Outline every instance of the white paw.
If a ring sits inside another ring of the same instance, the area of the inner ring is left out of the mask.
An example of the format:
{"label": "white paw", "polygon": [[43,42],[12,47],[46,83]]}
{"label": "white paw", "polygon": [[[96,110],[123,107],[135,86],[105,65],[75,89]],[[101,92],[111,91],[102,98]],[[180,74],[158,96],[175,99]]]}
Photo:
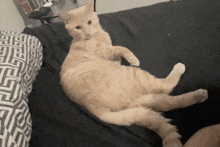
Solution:
{"label": "white paw", "polygon": [[133,62],[129,63],[133,66],[139,66],[140,65],[140,61],[136,58]]}
{"label": "white paw", "polygon": [[180,74],[182,75],[185,71],[185,65],[181,63],[177,63],[174,67],[174,70]]}
{"label": "white paw", "polygon": [[200,89],[195,91],[197,93],[196,100],[198,103],[201,103],[208,99],[208,91],[203,89]]}
{"label": "white paw", "polygon": [[135,66],[139,66],[140,64],[140,62],[138,58],[136,57],[135,56],[133,53],[127,53],[129,54],[125,54],[124,58],[131,64],[129,65]]}

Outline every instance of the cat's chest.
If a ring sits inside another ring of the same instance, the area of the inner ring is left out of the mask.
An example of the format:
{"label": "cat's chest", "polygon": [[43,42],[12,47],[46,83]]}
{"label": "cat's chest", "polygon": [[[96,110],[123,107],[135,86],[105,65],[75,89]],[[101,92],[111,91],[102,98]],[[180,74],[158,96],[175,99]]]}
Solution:
{"label": "cat's chest", "polygon": [[91,37],[91,41],[96,42],[96,47],[98,47],[104,44],[110,46],[112,45],[111,39],[109,35],[107,35],[109,34],[103,31],[101,31],[96,33]]}
{"label": "cat's chest", "polygon": [[79,46],[85,49],[92,51],[96,50],[101,48],[104,49],[108,47],[111,47],[112,45],[111,39],[109,35],[107,34],[109,33],[107,33],[102,30],[100,30],[100,31],[93,34],[90,39],[77,42],[74,43],[75,45],[79,47]]}
{"label": "cat's chest", "polygon": [[83,51],[89,52],[95,54],[97,53],[95,52],[106,52],[108,49],[109,47],[110,49],[111,45],[104,43],[106,42],[101,42],[97,40],[91,39],[90,40],[86,40],[81,42],[74,43],[73,48],[76,49],[85,50]]}
{"label": "cat's chest", "polygon": [[84,42],[86,43],[84,44],[86,48],[91,49],[89,50],[94,49],[95,49],[95,50],[100,47],[104,47],[110,45],[105,43],[106,42],[100,42],[99,40],[93,39],[91,39]]}

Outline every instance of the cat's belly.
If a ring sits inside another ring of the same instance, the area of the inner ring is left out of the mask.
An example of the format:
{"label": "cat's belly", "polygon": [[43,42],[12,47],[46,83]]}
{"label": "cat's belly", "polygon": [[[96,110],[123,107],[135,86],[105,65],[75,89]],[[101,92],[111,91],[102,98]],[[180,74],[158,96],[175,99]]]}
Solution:
{"label": "cat's belly", "polygon": [[96,105],[96,107],[105,107],[110,109],[113,111],[117,111],[124,108],[130,104],[133,100],[137,98],[141,95],[138,87],[135,83],[134,79],[132,78],[133,74],[132,71],[132,67],[127,67],[112,63],[105,64],[93,63],[93,64],[89,63],[87,64],[83,64],[74,68],[69,68],[66,72],[61,75],[61,84],[65,92],[70,99],[84,106],[84,107],[88,104]]}

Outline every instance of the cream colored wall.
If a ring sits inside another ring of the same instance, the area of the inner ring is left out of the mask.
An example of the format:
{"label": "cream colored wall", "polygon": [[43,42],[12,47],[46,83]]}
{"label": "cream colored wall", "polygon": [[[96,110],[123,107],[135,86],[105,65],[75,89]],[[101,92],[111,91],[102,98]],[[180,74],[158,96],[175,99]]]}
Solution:
{"label": "cream colored wall", "polygon": [[0,30],[13,31],[21,32],[24,29],[25,25],[22,17],[21,16],[14,3],[13,0],[0,0]]}

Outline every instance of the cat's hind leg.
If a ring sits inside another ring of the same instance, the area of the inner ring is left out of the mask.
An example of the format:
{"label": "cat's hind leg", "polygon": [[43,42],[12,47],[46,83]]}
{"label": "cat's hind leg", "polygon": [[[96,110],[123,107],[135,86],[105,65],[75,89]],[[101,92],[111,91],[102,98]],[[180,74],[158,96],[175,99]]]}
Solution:
{"label": "cat's hind leg", "polygon": [[150,109],[147,109],[143,107],[138,107],[136,108],[126,109],[116,112],[106,112],[99,116],[99,118],[105,122],[117,125],[124,125],[128,126],[133,125],[137,125],[146,127],[156,132],[162,139],[163,143],[163,147],[182,147],[182,144],[180,140],[179,141],[180,136],[177,132],[176,127],[172,125],[169,123],[169,119],[164,118],[161,114]]}
{"label": "cat's hind leg", "polygon": [[168,111],[173,109],[177,109],[186,107],[194,104],[203,102],[204,101],[208,98],[208,94],[207,90],[200,89],[195,91],[186,93],[181,95],[173,96],[172,96],[165,94],[152,94],[144,95],[132,102],[129,108],[140,107],[140,106],[153,109],[154,110],[159,112]]}
{"label": "cat's hind leg", "polygon": [[181,63],[177,63],[173,68],[169,75],[165,78],[164,82],[167,83],[168,89],[169,87],[167,94],[169,94],[178,83],[180,79],[180,78],[183,74],[185,71],[185,65]]}
{"label": "cat's hind leg", "polygon": [[164,79],[156,79],[155,83],[154,81],[155,93],[158,93],[169,94],[178,83],[180,79],[180,78],[183,74],[185,71],[185,65],[181,63],[177,63],[173,68],[169,75]]}
{"label": "cat's hind leg", "polygon": [[185,71],[185,65],[181,63],[177,63],[176,66],[175,64],[172,70],[168,76],[167,75],[166,80],[171,81],[169,82],[173,82],[174,85],[178,85],[176,84],[178,83],[180,78]]}

